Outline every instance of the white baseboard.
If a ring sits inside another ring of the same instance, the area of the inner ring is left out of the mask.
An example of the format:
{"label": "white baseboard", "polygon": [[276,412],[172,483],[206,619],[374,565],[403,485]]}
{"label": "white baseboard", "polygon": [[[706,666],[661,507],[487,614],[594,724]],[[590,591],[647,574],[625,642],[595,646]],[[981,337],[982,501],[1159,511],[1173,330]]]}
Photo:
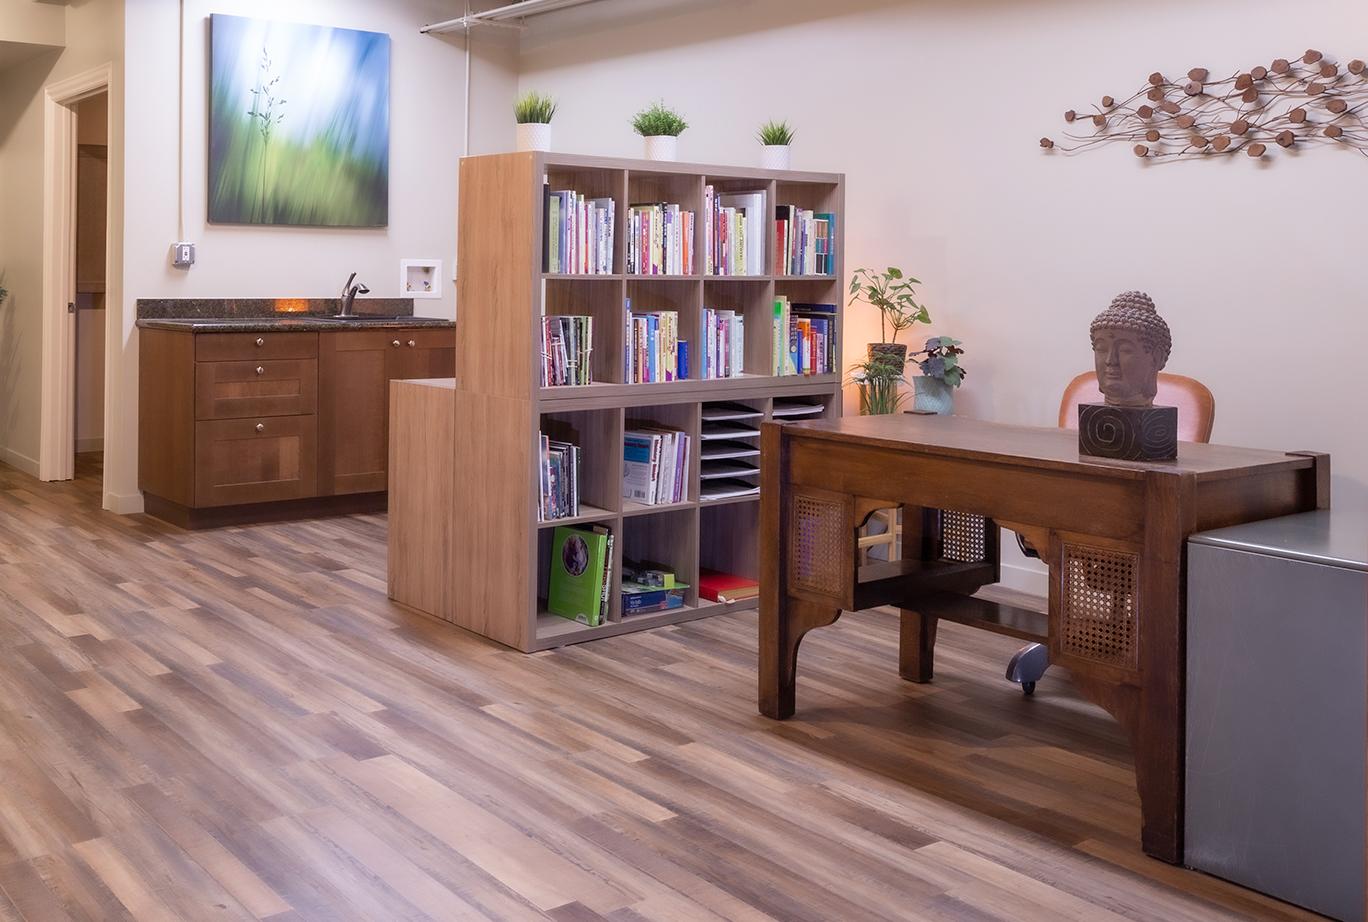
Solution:
{"label": "white baseboard", "polygon": [[998,585],[1042,598],[1048,597],[1049,589],[1048,571],[1042,567],[1003,563],[1000,567],[1001,580]]}
{"label": "white baseboard", "polygon": [[104,445],[104,441],[103,437],[96,437],[94,438],[76,439],[75,444],[75,451],[79,453],[103,451]]}
{"label": "white baseboard", "polygon": [[39,474],[39,464],[37,460],[12,449],[8,447],[0,447],[0,460],[13,467],[36,478]]}
{"label": "white baseboard", "polygon": [[103,496],[103,509],[122,515],[130,515],[144,512],[144,501],[142,492],[127,494],[118,494],[106,491]]}

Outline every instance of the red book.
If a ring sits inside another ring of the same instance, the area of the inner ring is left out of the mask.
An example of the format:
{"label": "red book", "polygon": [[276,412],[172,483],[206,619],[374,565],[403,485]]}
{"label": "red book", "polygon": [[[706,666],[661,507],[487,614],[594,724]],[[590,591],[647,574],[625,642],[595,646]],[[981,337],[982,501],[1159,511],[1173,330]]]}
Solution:
{"label": "red book", "polygon": [[700,572],[699,583],[699,596],[704,599],[716,602],[731,602],[758,597],[760,587],[757,581],[744,577],[704,569]]}

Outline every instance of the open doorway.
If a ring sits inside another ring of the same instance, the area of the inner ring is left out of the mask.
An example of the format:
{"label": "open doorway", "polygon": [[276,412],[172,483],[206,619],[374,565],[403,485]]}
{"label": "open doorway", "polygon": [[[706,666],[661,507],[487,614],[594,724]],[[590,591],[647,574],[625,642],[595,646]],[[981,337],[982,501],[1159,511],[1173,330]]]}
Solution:
{"label": "open doorway", "polygon": [[75,234],[75,312],[74,396],[73,471],[76,478],[102,479],[105,408],[106,271],[108,172],[108,92],[100,92],[75,104],[77,147]]}
{"label": "open doorway", "polygon": [[[89,355],[78,370],[78,322],[88,330],[87,344],[104,340],[100,349],[106,357],[117,342],[117,324],[110,320],[120,312],[116,246],[110,247],[110,204],[115,184],[108,182],[109,105],[112,67],[106,64],[44,87],[43,304],[39,479],[52,481],[76,477],[78,386],[85,387],[82,434],[87,448],[105,444],[107,423],[90,424],[91,419],[108,419],[108,362]],[[85,120],[77,117],[83,104],[95,98]],[[78,208],[78,187],[87,185],[85,199]],[[92,476],[103,481],[102,464],[97,464]],[[82,266],[78,267],[77,249],[82,248]],[[88,309],[77,311],[78,300]]]}

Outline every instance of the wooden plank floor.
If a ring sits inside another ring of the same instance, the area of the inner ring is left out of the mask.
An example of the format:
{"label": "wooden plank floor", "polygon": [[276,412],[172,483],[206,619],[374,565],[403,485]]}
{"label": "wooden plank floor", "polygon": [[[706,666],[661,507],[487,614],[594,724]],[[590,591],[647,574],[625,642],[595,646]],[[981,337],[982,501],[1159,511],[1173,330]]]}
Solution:
{"label": "wooden plank floor", "polygon": [[947,624],[936,684],[918,687],[897,679],[895,620],[878,612],[850,615],[804,643],[797,719],[775,724],[756,715],[753,612],[525,657],[396,607],[385,599],[385,517],[374,516],[186,533],[147,518],[100,513],[97,466],[83,461],[77,482],[50,486],[0,466],[0,920],[429,919],[1045,920],[1307,918],[1296,910],[1210,878],[1145,859],[1137,848],[1138,813],[1128,755],[1117,728],[1054,673],[1029,701],[1000,677],[1013,642]]}

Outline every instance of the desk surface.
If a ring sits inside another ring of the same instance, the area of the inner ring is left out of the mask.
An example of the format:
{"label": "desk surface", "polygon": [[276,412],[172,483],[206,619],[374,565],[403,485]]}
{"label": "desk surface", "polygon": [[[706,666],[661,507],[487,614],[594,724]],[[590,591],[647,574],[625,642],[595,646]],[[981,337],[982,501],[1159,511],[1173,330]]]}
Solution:
{"label": "desk surface", "polygon": [[844,441],[977,460],[1011,459],[1014,464],[1136,480],[1151,471],[1196,475],[1198,479],[1218,479],[1224,473],[1262,468],[1295,470],[1312,467],[1312,458],[1275,451],[1185,442],[1180,442],[1178,460],[1170,462],[1129,462],[1079,456],[1077,431],[1001,424],[954,416],[896,415],[844,417],[840,419],[786,424],[790,435]]}

